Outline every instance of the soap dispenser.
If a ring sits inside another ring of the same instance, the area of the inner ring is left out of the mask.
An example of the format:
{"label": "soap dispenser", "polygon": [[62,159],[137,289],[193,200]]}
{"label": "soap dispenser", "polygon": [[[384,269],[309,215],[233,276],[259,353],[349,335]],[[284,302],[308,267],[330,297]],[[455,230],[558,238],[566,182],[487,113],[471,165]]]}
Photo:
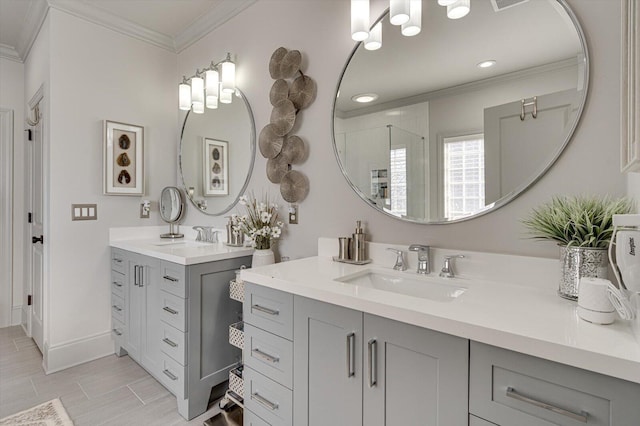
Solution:
{"label": "soap dispenser", "polygon": [[356,223],[356,227],[355,232],[352,236],[353,245],[352,254],[354,262],[361,262],[366,260],[365,239],[365,234],[361,225],[361,221],[359,219]]}

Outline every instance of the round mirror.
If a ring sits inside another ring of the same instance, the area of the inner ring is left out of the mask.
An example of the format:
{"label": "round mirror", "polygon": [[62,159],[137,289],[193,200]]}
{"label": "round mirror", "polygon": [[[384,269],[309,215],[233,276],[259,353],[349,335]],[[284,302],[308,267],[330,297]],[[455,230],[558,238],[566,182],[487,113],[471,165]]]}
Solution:
{"label": "round mirror", "polygon": [[230,104],[220,103],[217,109],[205,108],[204,114],[196,114],[190,111],[186,115],[181,135],[179,165],[185,192],[190,201],[202,212],[209,215],[221,215],[233,208],[249,182],[253,168],[255,153],[255,128],[253,116],[249,104],[241,91],[237,90]]}
{"label": "round mirror", "polygon": [[185,210],[183,193],[178,188],[174,187],[165,187],[162,191],[159,205],[161,218],[167,223],[172,224],[179,222],[182,218]]}
{"label": "round mirror", "polygon": [[447,19],[446,8],[433,1],[422,1],[422,32],[412,37],[401,36],[400,27],[391,25],[386,14],[381,17],[382,47],[378,50],[365,50],[363,42],[357,45],[344,69],[334,103],[334,149],[343,174],[356,193],[376,209],[394,217],[417,223],[449,223],[469,219],[501,207],[528,188],[550,168],[571,138],[585,103],[588,81],[588,56],[583,33],[574,15],[564,0],[519,0],[507,2],[473,1],[470,13],[461,19]]}

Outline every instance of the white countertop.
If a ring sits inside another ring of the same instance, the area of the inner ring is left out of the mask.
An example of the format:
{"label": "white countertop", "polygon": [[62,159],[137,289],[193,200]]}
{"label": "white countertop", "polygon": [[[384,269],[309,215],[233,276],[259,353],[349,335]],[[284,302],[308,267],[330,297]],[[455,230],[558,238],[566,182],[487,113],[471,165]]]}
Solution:
{"label": "white countertop", "polygon": [[[379,265],[356,266],[334,262],[327,256],[319,256],[241,271],[243,280],[279,290],[442,332],[639,383],[640,379],[640,347],[629,324],[619,319],[613,324],[606,326],[592,324],[582,320],[576,314],[577,303],[560,298],[553,286],[543,285],[537,287],[455,277],[451,282],[468,289],[454,301],[440,302],[341,283],[334,279],[369,268],[380,269]],[[410,268],[405,274],[416,274]]]}
{"label": "white countertop", "polygon": [[190,227],[184,227],[185,237],[176,240],[159,238],[161,231],[167,231],[163,228],[153,227],[141,227],[139,228],[111,228],[110,233],[110,246],[113,247],[156,258],[183,265],[189,265],[253,255],[253,247],[239,247],[227,246],[224,242],[214,243],[194,242],[195,233],[191,232]]}

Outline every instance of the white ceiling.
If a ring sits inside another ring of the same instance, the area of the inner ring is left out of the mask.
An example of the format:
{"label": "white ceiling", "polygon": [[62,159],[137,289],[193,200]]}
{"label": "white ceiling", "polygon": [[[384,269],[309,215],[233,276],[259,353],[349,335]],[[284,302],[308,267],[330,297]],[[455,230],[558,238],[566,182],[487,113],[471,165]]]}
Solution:
{"label": "white ceiling", "polygon": [[100,25],[112,28],[166,49],[178,52],[190,45],[255,2],[257,0],[0,0],[0,56],[10,59],[21,61],[25,58],[50,7],[66,11]]}

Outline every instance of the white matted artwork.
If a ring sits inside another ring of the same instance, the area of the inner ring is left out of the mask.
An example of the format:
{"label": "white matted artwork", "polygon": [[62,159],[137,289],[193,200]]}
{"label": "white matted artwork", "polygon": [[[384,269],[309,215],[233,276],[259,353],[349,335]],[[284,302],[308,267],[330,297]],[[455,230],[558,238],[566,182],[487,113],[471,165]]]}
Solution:
{"label": "white matted artwork", "polygon": [[106,120],[104,120],[104,136],[103,193],[109,195],[142,195],[144,190],[144,127]]}
{"label": "white matted artwork", "polygon": [[229,185],[228,178],[229,174],[228,165],[228,142],[209,138],[204,138],[203,148],[204,147],[203,183],[204,193],[205,196],[224,196],[229,194]]}

